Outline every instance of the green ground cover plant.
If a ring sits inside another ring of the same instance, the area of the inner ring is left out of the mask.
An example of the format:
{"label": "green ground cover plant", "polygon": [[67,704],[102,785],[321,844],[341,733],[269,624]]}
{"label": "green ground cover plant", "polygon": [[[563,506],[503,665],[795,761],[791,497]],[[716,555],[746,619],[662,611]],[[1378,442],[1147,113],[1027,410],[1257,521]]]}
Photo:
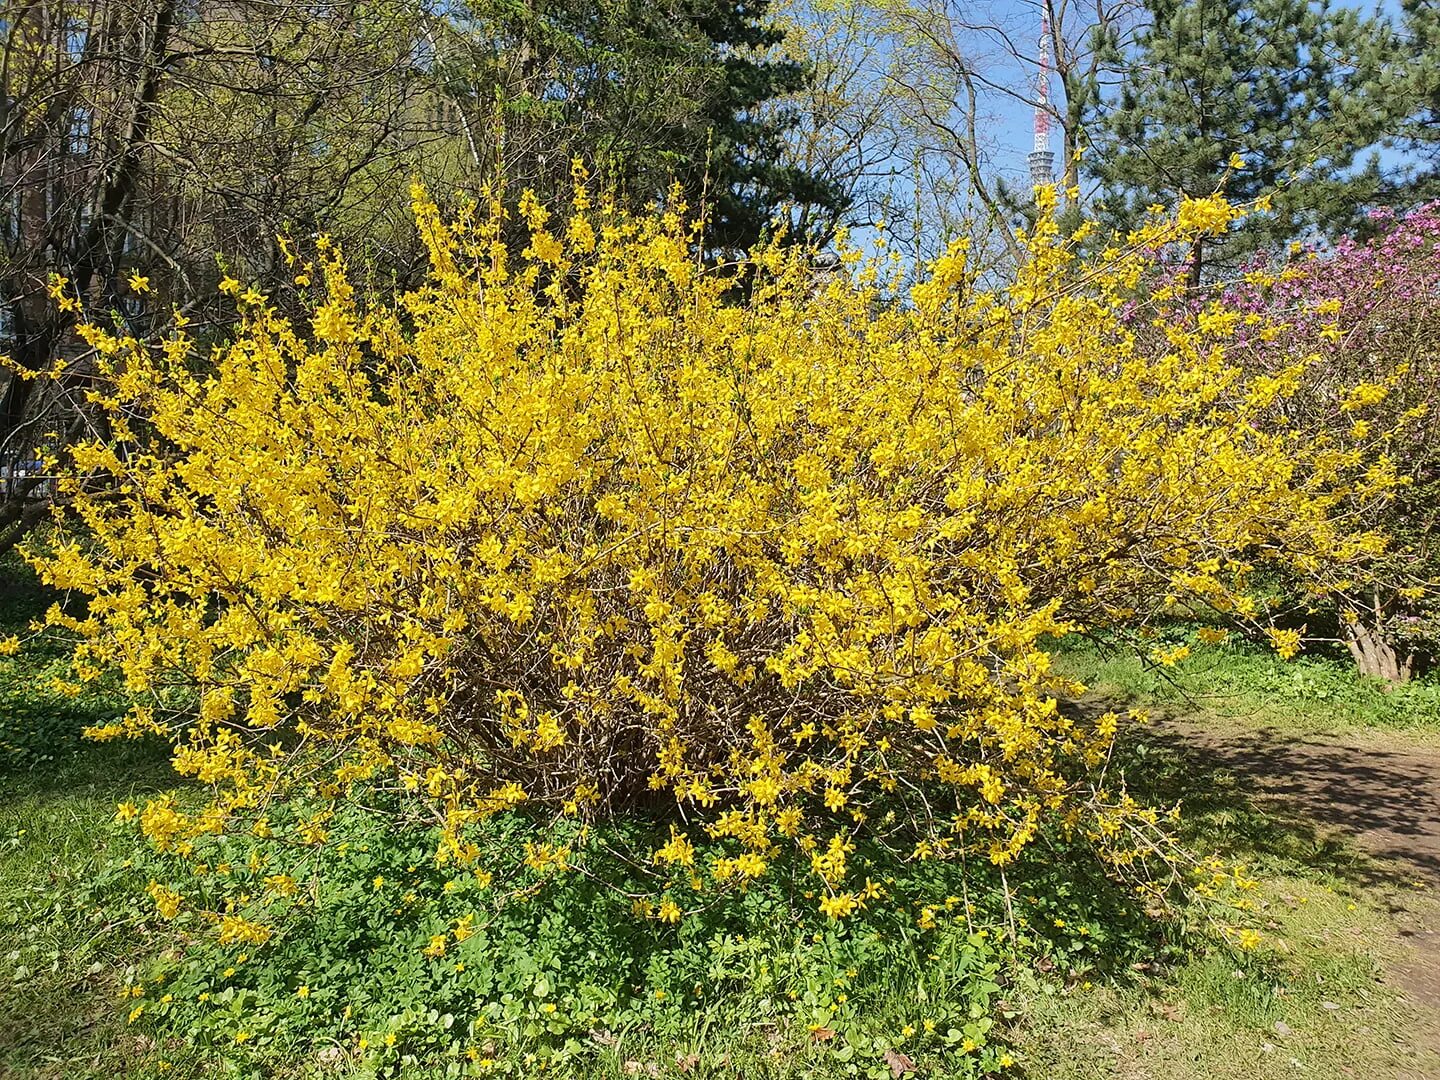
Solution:
{"label": "green ground cover plant", "polygon": [[[577,876],[481,889],[475,876],[444,875],[426,855],[434,838],[395,832],[359,809],[346,841],[323,848],[325,888],[266,945],[221,944],[194,915],[166,924],[145,889],[170,868],[116,818],[116,807],[169,791],[183,804],[200,794],[176,787],[162,745],[81,743],[74,731],[98,718],[58,698],[23,722],[47,716],[54,753],[8,757],[0,783],[0,982],[8,991],[0,1022],[0,1074],[20,1077],[553,1075],[571,1077],[824,1076],[974,1076],[996,1071],[1030,1077],[1093,1076],[1139,1060],[1157,1076],[1245,1075],[1239,1063],[1254,1058],[1261,1076],[1285,1075],[1293,1056],[1312,1066],[1387,1061],[1412,1019],[1376,976],[1384,954],[1383,894],[1363,872],[1364,858],[1295,821],[1253,808],[1232,777],[1197,775],[1167,742],[1125,742],[1116,760],[1144,796],[1162,804],[1186,798],[1185,841],[1198,851],[1220,851],[1253,867],[1266,924],[1264,945],[1244,952],[1179,911],[1159,924],[1053,836],[1042,838],[1048,857],[1002,881],[993,866],[956,874],[942,864],[895,865],[883,881],[897,902],[841,924],[817,916],[804,873],[775,872],[731,904],[655,933],[653,921],[637,922],[614,891]],[[5,612],[12,626],[54,602],[10,564]],[[52,663],[44,649],[0,660],[8,684],[39,685]],[[1276,1019],[1302,1034],[1284,1040],[1273,1030]],[[498,828],[493,843],[516,842]]]}

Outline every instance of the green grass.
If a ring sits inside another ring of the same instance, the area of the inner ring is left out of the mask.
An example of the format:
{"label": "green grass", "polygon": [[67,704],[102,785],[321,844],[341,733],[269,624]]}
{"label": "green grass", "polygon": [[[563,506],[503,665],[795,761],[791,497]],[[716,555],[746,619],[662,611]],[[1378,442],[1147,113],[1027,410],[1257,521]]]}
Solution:
{"label": "green grass", "polygon": [[1270,876],[1263,889],[1264,914],[1273,925],[1268,946],[1244,958],[1219,948],[1199,953],[1167,971],[1141,973],[1135,982],[1050,994],[1032,992],[1024,1000],[1017,1040],[1031,1076],[1048,1080],[1091,1080],[1098,1077],[1145,1077],[1154,1080],[1267,1080],[1298,1075],[1396,1077],[1408,1066],[1415,1076],[1431,1075],[1411,1042],[1420,1020],[1380,980],[1382,963],[1396,953],[1394,931],[1379,901],[1362,891],[1319,884],[1307,877]]}
{"label": "green grass", "polygon": [[[0,989],[0,1077],[125,1077],[146,1057],[149,1039],[126,1030],[125,1010],[117,998],[131,973],[159,946],[143,931],[132,877],[123,865],[135,845],[109,826],[117,802],[172,783],[163,747],[128,744],[108,746],[85,745],[80,730],[113,717],[122,707],[118,698],[99,697],[80,704],[53,692],[50,681],[64,670],[61,645],[43,637],[29,640],[22,655],[0,658]],[[0,640],[14,633],[30,638],[29,624],[60,598],[42,591],[13,553],[0,562]]]}
{"label": "green grass", "polygon": [[1130,651],[1078,638],[1066,638],[1056,648],[1056,668],[1102,694],[1137,699],[1173,710],[1241,718],[1297,730],[1340,730],[1360,728],[1379,728],[1424,736],[1440,734],[1440,677],[1433,675],[1396,687],[1360,676],[1348,659],[1322,652],[1287,660],[1245,641],[1212,646],[1190,642],[1192,655],[1174,667],[1162,668]]}
{"label": "green grass", "polygon": [[[58,645],[42,643],[0,663],[0,1077],[123,1078],[212,1076],[338,1077],[471,1075],[713,1078],[891,1077],[886,1051],[911,1056],[927,1078],[967,1075],[966,1031],[991,1045],[989,1061],[1030,1080],[1105,1077],[1175,1080],[1400,1074],[1418,1019],[1378,977],[1400,946],[1387,909],[1397,885],[1353,846],[1303,820],[1251,802],[1241,779],[1206,767],[1163,736],[1123,746],[1117,759],[1138,795],[1163,804],[1186,800],[1185,839],[1196,851],[1218,851],[1253,868],[1265,941],[1255,952],[1238,953],[1203,925],[1152,924],[1058,845],[1026,872],[1011,871],[1021,943],[1001,943],[1002,899],[994,875],[974,870],[964,881],[898,868],[891,887],[904,902],[897,916],[831,932],[791,886],[757,887],[735,909],[658,936],[579,883],[552,890],[530,908],[495,913],[487,938],[472,940],[466,976],[414,960],[427,934],[453,917],[438,872],[422,866],[429,838],[358,823],[356,844],[328,872],[329,896],[279,940],[258,950],[220,949],[194,920],[159,924],[143,887],[172,869],[112,821],[115,805],[173,785],[162,746],[83,744],[78,730],[121,709],[118,695],[78,705],[48,687],[61,662]],[[1198,650],[1182,692],[1133,662],[1068,648],[1063,665],[1106,691],[1189,709],[1197,698],[1236,716],[1433,730],[1427,687],[1387,695],[1318,660],[1287,665],[1244,649]],[[11,564],[0,566],[0,637],[18,631],[53,601]],[[964,887],[987,934],[975,938],[956,916],[938,934],[914,935],[912,907]],[[372,885],[375,875],[409,883],[431,900],[410,909]],[[479,978],[494,1009],[483,1017],[466,1014]],[[463,1053],[469,1048],[497,1062],[483,1071]]]}
{"label": "green grass", "polygon": [[[1219,851],[1254,868],[1267,938],[1257,955],[1237,958],[1231,950],[1198,948],[1168,971],[1143,973],[1132,985],[1111,984],[1090,995],[1041,995],[1028,1001],[1020,1042],[1037,1074],[1062,1080],[1104,1076],[1142,1076],[1162,1080],[1256,1080],[1292,1076],[1440,1076],[1440,1057],[1421,1037],[1440,1017],[1409,1005],[1382,979],[1386,966],[1403,958],[1407,948],[1392,913],[1413,904],[1435,905],[1412,894],[1413,871],[1377,862],[1341,833],[1318,826],[1297,811],[1251,798],[1252,783],[1164,730],[1136,735],[1119,759],[1138,794],[1158,804],[1183,800],[1185,839],[1196,850]],[[1193,646],[1193,655],[1175,668],[1159,669],[1130,654],[1077,640],[1059,651],[1056,666],[1086,684],[1102,699],[1145,705],[1232,738],[1264,728],[1265,738],[1356,739],[1362,744],[1440,746],[1440,681],[1433,676],[1399,688],[1361,677],[1345,657],[1320,653],[1287,661],[1247,643]]]}
{"label": "green grass", "polygon": [[0,1014],[0,1076],[108,1077],[126,1075],[144,1041],[125,1031],[124,1012],[116,997],[129,976],[156,946],[146,933],[134,889],[141,884],[122,871],[133,842],[107,827],[117,801],[164,780],[153,754],[131,752],[86,754],[0,787],[0,986],[5,988]]}
{"label": "green grass", "polygon": [[1383,978],[1385,968],[1406,952],[1391,913],[1414,900],[1410,873],[1375,861],[1347,838],[1281,806],[1250,799],[1248,779],[1214,766],[1171,735],[1147,731],[1134,735],[1117,756],[1137,796],[1157,804],[1184,800],[1183,835],[1192,850],[1221,852],[1246,866],[1260,884],[1254,896],[1264,940],[1255,952],[1239,952],[1198,934],[1189,939],[1186,953],[1174,962],[1146,965],[1129,980],[1060,987],[1031,980],[1017,1000],[1015,1044],[1035,1080],[1090,1080],[1097,1077],[1144,1077],[1148,1080],[1255,1080],[1297,1076],[1420,1077],[1440,1074],[1440,1057],[1417,1048],[1417,1039],[1440,1018],[1411,1008]]}

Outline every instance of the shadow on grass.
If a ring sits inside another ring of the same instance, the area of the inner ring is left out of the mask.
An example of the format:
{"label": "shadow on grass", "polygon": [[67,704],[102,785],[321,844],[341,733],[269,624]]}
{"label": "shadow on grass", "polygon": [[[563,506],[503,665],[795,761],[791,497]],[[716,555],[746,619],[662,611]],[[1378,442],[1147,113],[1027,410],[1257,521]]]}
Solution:
{"label": "shadow on grass", "polygon": [[169,748],[157,740],[134,743],[96,745],[77,740],[76,745],[53,760],[41,764],[0,767],[0,806],[24,803],[37,809],[45,803],[94,799],[114,803],[171,790],[184,782],[171,768]]}
{"label": "shadow on grass", "polygon": [[[91,692],[77,699],[55,691],[54,680],[67,674],[67,644],[48,632],[37,635],[30,629],[55,604],[66,606],[66,596],[43,586],[14,550],[0,557],[0,640],[13,635],[23,639],[20,653],[0,658],[0,807],[21,800],[70,799],[87,795],[123,798],[172,786],[177,779],[168,767],[168,749],[158,740],[98,745],[83,739],[84,728],[114,720],[127,706],[120,692]],[[84,606],[72,598],[68,605],[74,614],[81,614]]]}
{"label": "shadow on grass", "polygon": [[[1117,749],[1116,760],[1133,794],[1155,805],[1181,804],[1184,833],[1196,847],[1223,850],[1230,858],[1272,859],[1360,886],[1407,885],[1418,879],[1440,883],[1440,749],[1390,748],[1337,742],[1268,726],[1241,732],[1214,730],[1187,718],[1174,718],[1128,733]],[[1116,702],[1085,702],[1075,707],[1086,713],[1114,707]]]}

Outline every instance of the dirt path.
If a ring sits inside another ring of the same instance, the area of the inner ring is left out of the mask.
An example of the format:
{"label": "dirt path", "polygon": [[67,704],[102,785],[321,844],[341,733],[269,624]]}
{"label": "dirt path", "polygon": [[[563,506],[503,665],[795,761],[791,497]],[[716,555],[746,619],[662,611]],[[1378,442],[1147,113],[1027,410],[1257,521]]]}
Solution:
{"label": "dirt path", "polygon": [[1377,737],[1304,733],[1266,728],[1233,731],[1176,720],[1167,724],[1211,764],[1219,765],[1253,782],[1257,793],[1282,800],[1321,825],[1339,828],[1355,837],[1366,850],[1426,886],[1440,890],[1440,747]]}
{"label": "dirt path", "polygon": [[[1165,724],[1197,764],[1225,769],[1264,798],[1277,800],[1319,825],[1351,835],[1375,860],[1373,876],[1377,884],[1387,884],[1392,910],[1406,954],[1390,968],[1390,978],[1417,1006],[1440,1017],[1440,746],[1375,735],[1306,733],[1268,728],[1236,730],[1172,719]],[[1440,1049],[1440,1030],[1429,1035]]]}

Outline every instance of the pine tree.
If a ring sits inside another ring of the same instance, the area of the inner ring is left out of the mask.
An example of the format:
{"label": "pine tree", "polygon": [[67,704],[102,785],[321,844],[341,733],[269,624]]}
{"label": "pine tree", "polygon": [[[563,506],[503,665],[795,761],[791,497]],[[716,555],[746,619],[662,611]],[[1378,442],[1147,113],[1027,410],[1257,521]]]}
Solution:
{"label": "pine tree", "polygon": [[660,5],[650,0],[470,0],[462,18],[451,12],[445,63],[448,94],[483,127],[488,110],[498,110],[504,130],[502,172],[510,188],[532,188],[545,202],[563,201],[569,189],[571,158],[579,158],[631,205],[663,197],[672,183],[680,182],[694,211],[704,202],[709,247],[727,251],[753,245],[772,217],[788,200],[835,209],[842,198],[835,190],[803,172],[782,165],[786,114],[759,107],[803,87],[810,73],[799,63],[771,55],[784,33],[768,19],[769,0],[681,0]]}
{"label": "pine tree", "polygon": [[[1189,259],[1189,279],[1198,285],[1208,263],[1227,264],[1257,246],[1346,231],[1383,188],[1377,157],[1360,158],[1395,126],[1395,110],[1384,91],[1386,51],[1394,33],[1387,23],[1347,8],[1332,10],[1324,0],[1145,0],[1150,22],[1125,60],[1129,71],[1118,98],[1102,104],[1091,121],[1096,144],[1085,164],[1103,187],[1102,212],[1121,228],[1129,227],[1150,204],[1173,205],[1181,196],[1202,197],[1221,189],[1238,201],[1273,193],[1273,210],[1250,218],[1237,235],[1194,245]],[[1237,154],[1244,166],[1230,167]]]}
{"label": "pine tree", "polygon": [[708,243],[713,249],[743,251],[753,244],[787,202],[806,204],[829,211],[841,210],[843,199],[837,190],[796,167],[784,165],[784,135],[796,119],[784,112],[762,111],[759,106],[805,87],[810,71],[794,60],[766,58],[765,53],[781,42],[784,32],[763,20],[770,0],[698,0],[710,13],[699,23],[721,60],[722,77],[714,81],[714,90],[703,112],[708,143],[704,161],[693,156],[689,176],[692,189],[698,181],[712,192]]}
{"label": "pine tree", "polygon": [[1420,165],[1417,171],[1398,188],[1394,202],[1413,204],[1440,197],[1440,5],[1433,0],[1403,0],[1404,32],[1397,54],[1404,59],[1399,94],[1411,108],[1400,131],[1400,143],[1414,155]]}

